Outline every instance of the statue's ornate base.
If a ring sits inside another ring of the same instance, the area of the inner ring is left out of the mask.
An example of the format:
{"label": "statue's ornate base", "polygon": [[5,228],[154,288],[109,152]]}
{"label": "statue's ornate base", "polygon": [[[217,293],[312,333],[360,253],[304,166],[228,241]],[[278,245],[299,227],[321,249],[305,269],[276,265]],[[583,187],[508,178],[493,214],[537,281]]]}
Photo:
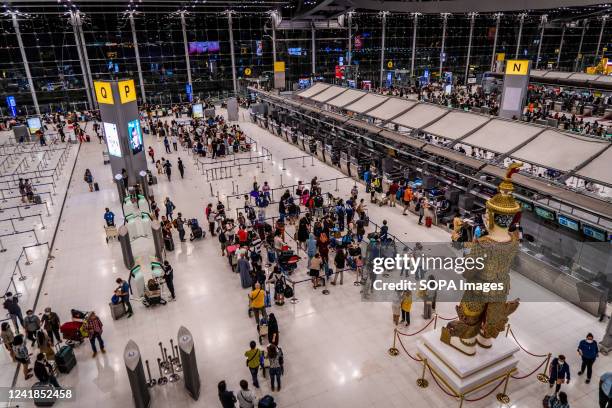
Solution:
{"label": "statue's ornate base", "polygon": [[513,355],[520,350],[516,343],[505,337],[500,337],[494,340],[491,348],[477,347],[475,356],[469,356],[440,341],[440,328],[422,335],[418,345],[418,352],[421,358],[427,359],[427,363],[439,380],[458,396],[468,394],[496,381],[500,380],[515,370],[519,360]]}

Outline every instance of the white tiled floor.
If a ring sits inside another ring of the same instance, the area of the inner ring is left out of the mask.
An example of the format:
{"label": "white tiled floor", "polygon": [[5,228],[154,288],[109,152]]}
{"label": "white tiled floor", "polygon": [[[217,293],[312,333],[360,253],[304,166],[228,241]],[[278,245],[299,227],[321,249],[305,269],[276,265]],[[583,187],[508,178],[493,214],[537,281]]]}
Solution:
{"label": "white tiled floor", "polygon": [[[238,380],[250,378],[242,355],[256,335],[255,323],[248,318],[246,292],[219,253],[217,240],[208,237],[202,241],[179,243],[169,258],[175,269],[176,302],[148,309],[134,301],[135,313],[131,319],[112,320],[107,306],[117,277],[127,277],[118,242],[105,244],[102,215],[106,206],[111,207],[116,214],[121,213],[109,168],[102,165],[100,144],[93,143],[82,146],[54,250],[55,259],[43,285],[41,307],[50,305],[66,320],[71,308],[96,311],[104,323],[104,338],[109,353],[93,359],[87,342],[76,349],[78,364],[71,374],[59,376],[63,386],[76,388],[78,407],[110,406],[123,407],[132,405],[122,354],[128,338],[136,342],[145,358],[153,361],[159,356],[157,342],[175,338],[181,324],[193,332],[203,392],[198,402],[191,401],[181,383],[151,389],[152,407],[218,406],[216,383],[225,378],[233,391],[238,389]],[[285,354],[286,367],[282,391],[274,394],[280,408],[343,407],[458,407],[458,402],[446,396],[432,383],[424,391],[415,385],[421,367],[404,355],[391,357],[386,353],[391,344],[393,330],[390,304],[362,302],[350,276],[346,285],[330,288],[332,294],[325,296],[304,283],[296,288],[299,303],[271,307],[279,321],[281,345]],[[575,374],[578,362],[575,351],[576,343],[590,330],[600,337],[605,326],[577,308],[561,301],[523,304],[511,318],[512,326],[525,348],[537,353],[566,353]],[[251,168],[243,168],[241,177],[211,183],[223,198],[232,192],[232,181],[238,184],[240,192],[247,191],[255,175],[260,183],[266,180],[274,187],[279,185],[283,158],[301,155],[301,151],[250,123],[240,123],[247,134],[272,151],[273,159],[266,165],[264,175]],[[162,176],[154,190],[159,203],[168,195],[184,215],[198,218],[202,224],[205,205],[212,200],[209,186],[197,172],[186,152],[178,153],[187,165],[186,180],[179,180],[176,170],[171,184]],[[397,209],[372,207],[369,216],[378,223],[387,218],[391,225],[391,232],[408,241],[448,241],[448,233],[436,228],[427,229],[417,225],[414,216],[402,217]],[[510,383],[511,407],[539,407],[548,387],[531,378]],[[316,161],[314,167],[302,168],[300,161],[289,161],[282,181],[286,185],[318,175],[321,180],[343,176],[340,172]],[[572,407],[594,407],[597,395],[597,379],[590,386],[577,379],[564,388],[569,394]],[[102,187],[100,192],[90,193],[80,177],[87,166]],[[520,373],[529,371],[541,362],[520,352]],[[595,378],[612,365],[609,357],[603,357],[595,364]],[[493,395],[465,407],[499,407]],[[410,333],[422,327],[426,322],[419,316],[417,303]],[[347,196],[353,183],[345,181],[339,183],[339,195]],[[416,351],[416,337],[409,337],[403,343],[412,354]],[[440,315],[451,316],[454,304],[440,304]],[[159,157],[164,148],[148,135],[145,143],[153,143]],[[262,381],[260,396],[270,392],[268,381]],[[514,274],[515,283],[535,285]],[[176,166],[177,153],[168,155]],[[297,276],[306,276],[302,267]]]}

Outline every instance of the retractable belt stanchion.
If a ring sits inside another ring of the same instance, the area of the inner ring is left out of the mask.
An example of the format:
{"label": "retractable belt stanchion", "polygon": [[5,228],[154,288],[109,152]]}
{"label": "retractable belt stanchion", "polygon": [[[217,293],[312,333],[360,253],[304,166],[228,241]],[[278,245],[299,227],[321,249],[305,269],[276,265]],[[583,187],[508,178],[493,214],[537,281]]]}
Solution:
{"label": "retractable belt stanchion", "polygon": [[182,326],[178,329],[177,337],[179,354],[183,375],[185,388],[189,394],[194,400],[198,400],[200,393],[201,383],[196,358],[193,338],[189,330]]}
{"label": "retractable belt stanchion", "polygon": [[125,348],[124,355],[124,360],[132,393],[134,403],[136,408],[145,408],[149,407],[151,398],[150,396],[148,383],[146,379],[140,352],[138,346],[133,340],[129,340]]}

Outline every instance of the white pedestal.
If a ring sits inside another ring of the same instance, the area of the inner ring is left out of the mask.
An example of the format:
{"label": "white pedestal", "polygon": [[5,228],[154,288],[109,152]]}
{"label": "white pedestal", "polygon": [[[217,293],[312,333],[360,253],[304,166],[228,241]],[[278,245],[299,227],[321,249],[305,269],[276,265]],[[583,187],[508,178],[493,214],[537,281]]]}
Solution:
{"label": "white pedestal", "polygon": [[418,345],[419,355],[426,360],[434,372],[440,376],[446,384],[457,394],[467,394],[482,385],[493,381],[514,369],[518,363],[518,359],[513,355],[520,349],[513,341],[505,337],[500,337],[494,340],[491,348],[487,349],[477,346],[477,352],[475,356],[469,356],[440,341],[440,330],[435,330],[422,335]]}

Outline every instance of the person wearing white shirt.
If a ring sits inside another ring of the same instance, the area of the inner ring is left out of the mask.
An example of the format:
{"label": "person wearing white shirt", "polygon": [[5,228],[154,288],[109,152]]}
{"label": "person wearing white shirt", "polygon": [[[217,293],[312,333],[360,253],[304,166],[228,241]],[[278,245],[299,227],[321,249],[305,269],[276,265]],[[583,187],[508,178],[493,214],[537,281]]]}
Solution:
{"label": "person wearing white shirt", "polygon": [[254,394],[248,387],[248,382],[245,380],[240,380],[240,386],[241,390],[236,395],[240,408],[255,408],[257,400]]}

